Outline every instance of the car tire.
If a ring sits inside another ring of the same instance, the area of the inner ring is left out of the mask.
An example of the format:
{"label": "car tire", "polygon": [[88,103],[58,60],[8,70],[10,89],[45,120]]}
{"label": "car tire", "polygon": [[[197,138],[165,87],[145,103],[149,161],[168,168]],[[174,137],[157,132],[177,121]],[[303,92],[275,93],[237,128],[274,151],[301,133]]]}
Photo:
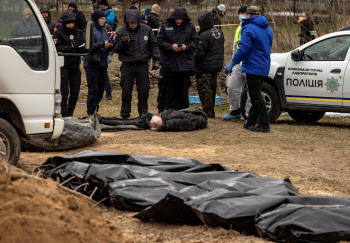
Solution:
{"label": "car tire", "polygon": [[[269,115],[270,123],[275,123],[281,113],[281,108],[280,101],[278,93],[274,87],[267,83],[263,83],[262,88],[262,95],[265,101],[266,107]],[[245,108],[247,100],[247,96],[248,89],[246,88],[242,91],[241,98],[241,111],[244,118],[247,119]]]}
{"label": "car tire", "polygon": [[1,158],[0,159],[4,158],[12,165],[16,166],[20,157],[21,146],[20,141],[20,140],[16,131],[10,123],[9,123],[5,120],[0,118],[0,154]]}
{"label": "car tire", "polygon": [[306,111],[294,110],[288,112],[291,118],[296,121],[302,123],[313,123],[319,121],[325,114],[325,112],[319,111]]}

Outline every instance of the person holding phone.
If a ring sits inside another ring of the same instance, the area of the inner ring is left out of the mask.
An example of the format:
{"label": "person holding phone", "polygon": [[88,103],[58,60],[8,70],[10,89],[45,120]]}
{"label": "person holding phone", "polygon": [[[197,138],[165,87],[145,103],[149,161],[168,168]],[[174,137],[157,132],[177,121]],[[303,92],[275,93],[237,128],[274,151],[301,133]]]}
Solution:
{"label": "person holding phone", "polygon": [[182,7],[177,7],[170,16],[165,23],[163,23],[157,36],[158,45],[161,52],[161,68],[160,72],[162,76],[159,81],[159,91],[157,100],[158,104],[158,111],[161,112],[165,109],[173,109],[178,110],[190,107],[189,106],[188,90],[191,84],[190,76],[194,73],[195,69],[194,54],[199,42],[199,38],[194,26],[191,22],[186,9]]}
{"label": "person holding phone", "polygon": [[148,113],[148,109],[149,87],[150,85],[148,73],[148,61],[152,58],[158,62],[159,62],[159,51],[156,40],[151,28],[147,25],[140,23],[140,12],[136,9],[128,9],[125,14],[126,24],[117,31],[113,49],[114,52],[119,53],[118,57],[122,64],[120,68],[121,73],[122,105],[120,114],[122,118],[127,119],[130,117],[133,86],[136,79],[136,83],[138,96],[138,112],[140,116],[144,114]]}
{"label": "person holding phone", "polygon": [[102,10],[96,9],[92,15],[93,28],[94,38],[94,44],[91,49],[88,57],[84,57],[84,67],[85,69],[88,87],[87,108],[87,112],[88,116],[93,116],[95,112],[98,112],[99,104],[103,97],[105,83],[108,65],[108,58],[109,52],[112,48],[112,44],[108,42],[109,36],[107,30],[104,28],[106,16]]}

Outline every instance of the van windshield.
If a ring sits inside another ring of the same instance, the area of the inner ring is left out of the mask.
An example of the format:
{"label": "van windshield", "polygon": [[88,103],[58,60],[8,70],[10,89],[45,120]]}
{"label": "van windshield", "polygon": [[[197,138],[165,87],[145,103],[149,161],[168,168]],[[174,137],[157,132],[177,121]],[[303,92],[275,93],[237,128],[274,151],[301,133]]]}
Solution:
{"label": "van windshield", "polygon": [[29,4],[24,0],[12,0],[0,5],[0,45],[8,45],[15,49],[25,62],[34,70],[44,70],[46,66],[44,62],[44,55],[43,47],[45,38],[38,21],[36,17],[33,13],[33,11]]}

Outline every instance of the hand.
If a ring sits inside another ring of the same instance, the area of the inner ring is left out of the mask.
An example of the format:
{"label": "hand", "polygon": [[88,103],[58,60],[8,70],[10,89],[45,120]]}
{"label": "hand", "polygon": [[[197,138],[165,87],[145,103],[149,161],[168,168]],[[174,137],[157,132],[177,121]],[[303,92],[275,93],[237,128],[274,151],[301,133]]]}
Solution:
{"label": "hand", "polygon": [[181,50],[178,46],[178,44],[174,44],[172,45],[173,51],[178,52]]}
{"label": "hand", "polygon": [[233,68],[235,64],[231,62],[231,63],[227,65],[225,69],[225,73],[228,74]]}
{"label": "hand", "polygon": [[159,61],[156,61],[153,63],[152,70],[158,70],[160,68],[160,64]]}
{"label": "hand", "polygon": [[128,33],[124,33],[122,36],[121,41],[123,45],[129,45],[130,43],[130,39],[131,41],[130,35]]}
{"label": "hand", "polygon": [[181,52],[182,51],[186,51],[187,46],[184,44],[183,43],[182,47],[180,47]]}
{"label": "hand", "polygon": [[105,48],[108,48],[112,46],[112,43],[110,43],[107,41],[105,41]]}

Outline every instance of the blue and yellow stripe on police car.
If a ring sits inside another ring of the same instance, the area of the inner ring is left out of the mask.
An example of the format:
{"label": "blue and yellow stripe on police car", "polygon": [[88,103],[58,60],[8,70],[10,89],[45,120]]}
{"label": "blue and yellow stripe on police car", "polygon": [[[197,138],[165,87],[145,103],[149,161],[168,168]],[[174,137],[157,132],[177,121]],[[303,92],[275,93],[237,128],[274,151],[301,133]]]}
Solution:
{"label": "blue and yellow stripe on police car", "polygon": [[334,97],[326,97],[308,96],[302,96],[286,95],[286,99],[289,100],[297,100],[314,101],[322,101],[339,102],[350,102],[350,98]]}

